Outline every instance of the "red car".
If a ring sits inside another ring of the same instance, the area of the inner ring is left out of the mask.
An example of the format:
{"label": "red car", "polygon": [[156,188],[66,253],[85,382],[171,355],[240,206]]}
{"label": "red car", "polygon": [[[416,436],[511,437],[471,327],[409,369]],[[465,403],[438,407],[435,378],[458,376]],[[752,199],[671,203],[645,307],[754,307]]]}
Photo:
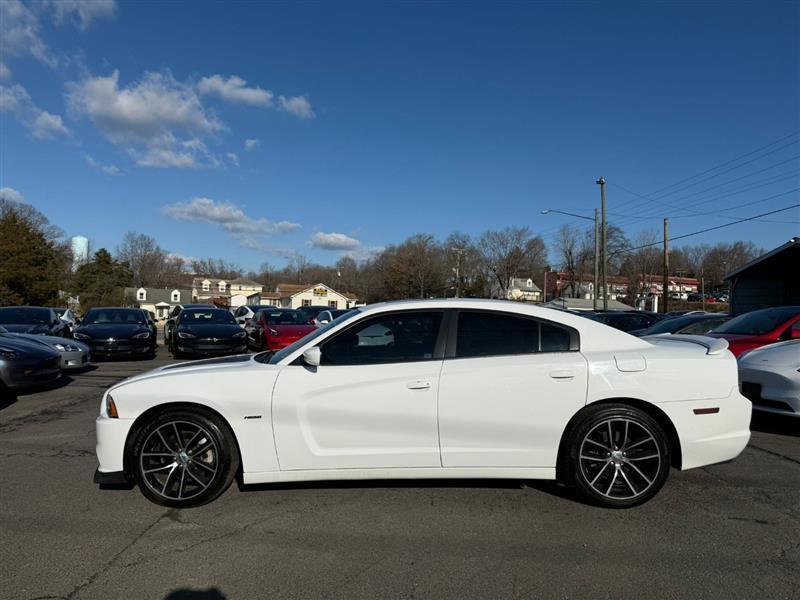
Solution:
{"label": "red car", "polygon": [[756,310],[743,314],[724,323],[706,335],[710,337],[725,338],[729,343],[729,348],[734,355],[738,356],[748,350],[781,341],[796,339],[800,339],[800,306],[787,306]]}
{"label": "red car", "polygon": [[259,310],[252,319],[246,324],[245,329],[248,335],[248,342],[251,347],[271,351],[280,350],[317,329],[313,324],[309,324],[307,318],[297,310],[273,308]]}

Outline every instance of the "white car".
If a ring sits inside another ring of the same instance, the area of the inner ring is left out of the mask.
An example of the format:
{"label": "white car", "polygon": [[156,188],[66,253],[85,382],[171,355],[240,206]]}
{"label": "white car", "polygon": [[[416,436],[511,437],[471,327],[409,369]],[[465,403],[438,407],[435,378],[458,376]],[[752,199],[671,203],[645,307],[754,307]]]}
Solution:
{"label": "white car", "polygon": [[[664,484],[671,466],[687,469],[733,459],[748,443],[751,403],[738,392],[736,362],[724,340],[677,335],[645,341],[581,316],[508,301],[452,299],[384,303],[349,312],[277,353],[224,358],[166,366],[115,385],[104,394],[97,423],[98,484],[134,480],[148,499],[165,506],[184,507],[208,502],[223,493],[239,470],[244,484],[316,480],[426,478],[558,479],[575,487],[584,499],[608,507],[629,507],[651,499]],[[382,345],[370,334],[390,330]]]}
{"label": "white car", "polygon": [[754,410],[791,416],[800,417],[800,340],[792,340],[764,346],[747,351],[739,356],[739,377],[741,392],[752,401]]}

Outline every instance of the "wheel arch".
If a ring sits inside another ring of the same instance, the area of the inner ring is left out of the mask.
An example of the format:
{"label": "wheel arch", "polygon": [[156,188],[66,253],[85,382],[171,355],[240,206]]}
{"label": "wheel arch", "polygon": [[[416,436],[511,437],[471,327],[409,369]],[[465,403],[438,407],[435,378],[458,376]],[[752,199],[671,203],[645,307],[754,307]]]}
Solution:
{"label": "wheel arch", "polygon": [[172,402],[153,406],[145,411],[135,419],[127,434],[123,452],[123,468],[126,478],[132,479],[132,473],[128,463],[132,447],[141,429],[148,420],[158,414],[172,410],[186,409],[203,413],[219,420],[229,431],[236,445],[236,449],[239,456],[239,464],[236,475],[238,478],[241,474],[243,461],[239,441],[234,429],[228,420],[218,411],[205,405],[191,402]]}
{"label": "wheel arch", "polygon": [[625,397],[615,397],[601,400],[588,404],[575,413],[570,420],[562,433],[559,445],[557,459],[557,477],[558,481],[564,481],[565,469],[565,460],[567,456],[567,441],[573,428],[581,416],[587,411],[595,407],[611,404],[623,404],[634,407],[644,412],[654,419],[664,430],[667,436],[670,448],[671,460],[671,466],[680,470],[682,462],[682,456],[680,440],[674,425],[668,415],[656,405],[640,399]]}

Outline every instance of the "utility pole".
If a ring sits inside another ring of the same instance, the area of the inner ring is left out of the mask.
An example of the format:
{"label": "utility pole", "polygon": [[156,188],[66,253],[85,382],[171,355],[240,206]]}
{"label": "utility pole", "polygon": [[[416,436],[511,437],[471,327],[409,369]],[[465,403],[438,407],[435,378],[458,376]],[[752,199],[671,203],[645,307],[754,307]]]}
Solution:
{"label": "utility pole", "polygon": [[607,265],[607,229],[605,193],[604,189],[605,181],[602,176],[595,182],[600,185],[601,195],[602,231],[602,282],[603,304],[603,310],[608,311]]}
{"label": "utility pole", "polygon": [[669,296],[668,292],[669,284],[669,256],[668,233],[668,225],[669,219],[664,217],[663,262],[663,285],[662,289],[663,297],[663,312],[665,313],[669,312]]}
{"label": "utility pole", "polygon": [[456,298],[460,297],[460,289],[461,285],[460,278],[460,272],[461,258],[466,249],[459,247],[452,247],[451,250],[455,252],[457,257],[455,272],[456,276],[456,289],[455,296]]}
{"label": "utility pole", "polygon": [[594,210],[594,263],[593,286],[593,310],[597,311],[598,305],[599,272],[599,215],[598,210],[596,207]]}

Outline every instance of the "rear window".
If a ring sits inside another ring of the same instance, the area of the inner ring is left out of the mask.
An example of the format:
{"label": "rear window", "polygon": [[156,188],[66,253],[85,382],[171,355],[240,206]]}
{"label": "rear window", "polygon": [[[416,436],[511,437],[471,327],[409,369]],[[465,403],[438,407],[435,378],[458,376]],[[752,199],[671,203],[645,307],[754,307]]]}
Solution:
{"label": "rear window", "polygon": [[796,307],[789,307],[785,308],[775,308],[759,310],[744,314],[734,318],[719,326],[713,331],[716,333],[722,333],[752,335],[761,335],[770,332],[794,317],[800,314],[800,309]]}
{"label": "rear window", "polygon": [[516,315],[501,313],[461,311],[459,315],[457,331],[456,358],[462,358],[526,354],[533,353],[570,351],[571,335],[568,329],[552,324]]}

